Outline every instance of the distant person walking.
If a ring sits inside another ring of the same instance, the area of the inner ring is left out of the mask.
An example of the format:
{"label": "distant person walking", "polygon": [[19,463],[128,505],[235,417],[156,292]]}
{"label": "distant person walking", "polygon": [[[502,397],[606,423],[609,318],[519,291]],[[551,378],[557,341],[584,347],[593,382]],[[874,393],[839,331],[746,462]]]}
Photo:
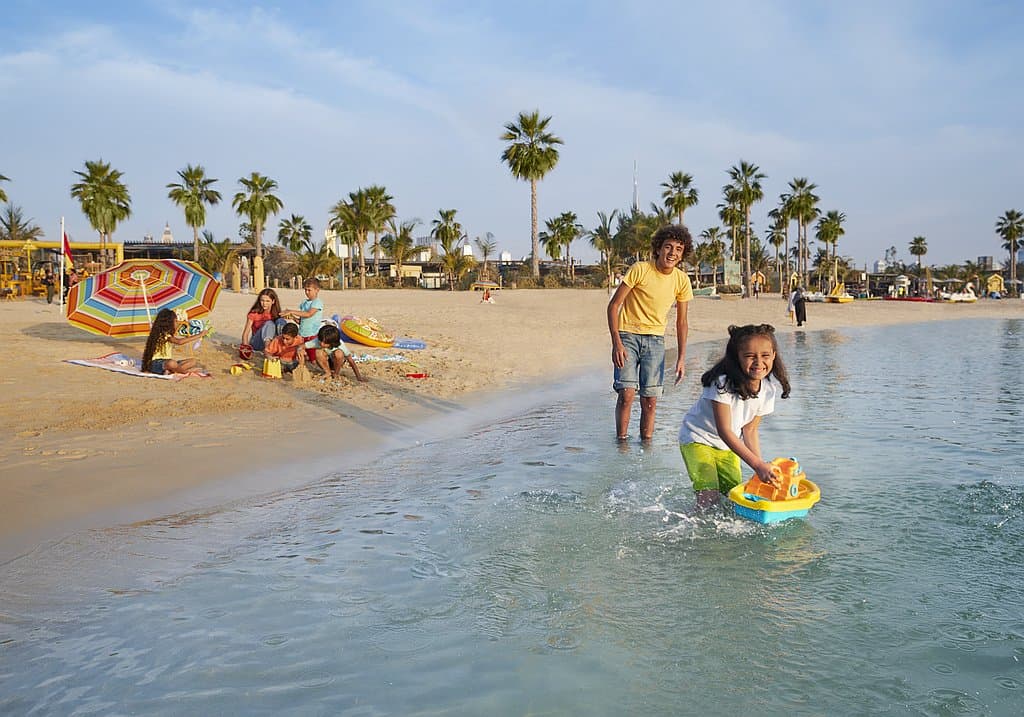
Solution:
{"label": "distant person walking", "polygon": [[802,326],[806,321],[806,305],[807,301],[802,287],[798,286],[794,291],[791,299],[797,327]]}
{"label": "distant person walking", "polygon": [[688,333],[687,306],[693,295],[690,279],[677,265],[692,251],[692,238],[688,229],[681,225],[667,225],[653,235],[651,246],[653,260],[634,262],[615,291],[607,307],[607,318],[612,344],[612,360],[614,368],[614,388],[618,394],[615,411],[616,436],[620,440],[627,440],[633,400],[638,392],[640,396],[640,438],[649,442],[653,434],[657,399],[663,392],[665,348],[664,339],[669,311],[675,304],[677,352],[674,374],[676,385],[685,375],[686,340]]}

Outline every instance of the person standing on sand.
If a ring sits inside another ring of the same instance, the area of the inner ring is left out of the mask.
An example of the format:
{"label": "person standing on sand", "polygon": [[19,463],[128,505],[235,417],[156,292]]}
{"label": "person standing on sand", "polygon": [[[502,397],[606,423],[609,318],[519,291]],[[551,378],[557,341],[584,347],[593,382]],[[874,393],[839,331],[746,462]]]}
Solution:
{"label": "person standing on sand", "polygon": [[663,392],[665,348],[664,342],[668,313],[674,304],[676,308],[676,323],[677,357],[674,372],[676,385],[685,375],[686,340],[688,333],[687,303],[693,298],[692,286],[686,273],[678,268],[679,263],[692,251],[692,236],[683,225],[667,225],[658,230],[652,238],[651,248],[654,259],[634,263],[623,278],[607,306],[607,320],[612,343],[612,360],[614,368],[614,388],[618,394],[615,410],[616,435],[618,440],[627,439],[633,401],[638,391],[640,396],[640,438],[649,442],[653,434],[657,399]]}
{"label": "person standing on sand", "polygon": [[797,326],[801,327],[806,320],[806,298],[804,294],[803,288],[798,286],[795,290],[792,297],[792,304]]}

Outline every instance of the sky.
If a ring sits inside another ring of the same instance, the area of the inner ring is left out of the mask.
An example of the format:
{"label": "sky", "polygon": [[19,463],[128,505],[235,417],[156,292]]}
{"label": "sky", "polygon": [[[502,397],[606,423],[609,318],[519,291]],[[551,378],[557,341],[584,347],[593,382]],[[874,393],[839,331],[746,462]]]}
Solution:
{"label": "sky", "polygon": [[[989,256],[1006,259],[993,225],[1007,209],[1024,210],[1024,95],[1020,88],[1024,59],[1024,3],[915,0],[860,3],[768,0],[670,3],[643,0],[475,3],[388,0],[336,2],[294,0],[278,4],[171,0],[119,2],[6,0],[0,12],[0,170],[9,199],[55,239],[63,215],[73,240],[93,240],[95,235],[69,191],[86,160],[105,160],[122,171],[131,195],[133,215],[114,232],[115,242],[161,236],[166,222],[179,241],[192,237],[182,212],[167,197],[167,186],[187,164],[202,164],[225,199],[208,211],[207,226],[217,238],[236,237],[240,220],[230,206],[240,178],[257,171],[277,181],[284,208],[264,238],[273,241],[278,220],[298,213],[322,236],[331,206],[362,186],[385,185],[402,220],[418,219],[424,236],[441,209],[454,209],[470,240],[492,234],[498,249],[520,258],[530,250],[530,184],[514,179],[501,161],[503,127],[525,111],[551,117],[549,130],[564,140],[557,165],[538,185],[540,222],[572,210],[586,229],[597,227],[597,214],[632,206],[635,162],[641,208],[661,202],[662,185],[675,170],[692,174],[701,199],[684,217],[694,235],[720,223],[718,209],[729,168],[744,160],[760,167],[765,200],[752,207],[753,230],[761,233],[790,180],[804,176],[817,185],[821,211],[838,210],[847,216],[838,251],[861,266],[882,259],[889,246],[908,264],[911,239],[926,237],[925,264],[944,265]],[[592,262],[597,256],[585,238],[572,246],[573,255]]]}

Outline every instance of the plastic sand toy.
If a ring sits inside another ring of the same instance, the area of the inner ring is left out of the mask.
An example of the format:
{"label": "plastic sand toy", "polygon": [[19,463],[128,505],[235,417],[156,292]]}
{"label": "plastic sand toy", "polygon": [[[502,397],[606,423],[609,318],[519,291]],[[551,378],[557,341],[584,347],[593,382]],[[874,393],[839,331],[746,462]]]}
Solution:
{"label": "plastic sand toy", "polygon": [[767,483],[762,481],[755,475],[744,484],[737,485],[730,490],[728,496],[733,505],[736,514],[753,521],[765,524],[784,521],[791,518],[804,517],[820,498],[820,492],[818,486],[806,477],[795,458],[776,458],[771,463],[778,479],[776,483]]}

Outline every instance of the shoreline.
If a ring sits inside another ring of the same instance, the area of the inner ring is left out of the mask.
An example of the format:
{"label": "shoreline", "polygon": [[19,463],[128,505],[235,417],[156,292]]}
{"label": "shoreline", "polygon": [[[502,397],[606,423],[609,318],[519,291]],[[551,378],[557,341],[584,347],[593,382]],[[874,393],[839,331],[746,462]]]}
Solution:
{"label": "shoreline", "polygon": [[[91,336],[65,324],[44,301],[0,305],[0,319],[14,328],[14,338],[0,349],[1,381],[10,397],[0,411],[0,460],[5,476],[0,488],[0,564],[9,563],[40,545],[75,532],[192,511],[314,483],[330,470],[329,462],[350,454],[360,466],[379,454],[438,431],[449,433],[489,419],[488,403],[513,406],[537,403],[578,375],[611,374],[604,310],[609,296],[602,290],[526,290],[497,292],[495,305],[481,305],[473,294],[383,290],[322,292],[328,316],[344,301],[352,314],[373,316],[397,333],[425,340],[429,346],[414,361],[431,376],[423,382],[405,378],[397,363],[362,363],[371,384],[356,384],[347,370],[336,385],[293,386],[290,381],[270,381],[251,375],[231,376],[226,369],[237,359],[231,352],[252,295],[224,293],[212,317],[215,343],[200,352],[214,377],[176,382],[134,378],[62,362],[120,350],[130,353],[142,340],[115,340]],[[1024,300],[1000,300],[958,305],[863,301],[850,304],[810,304],[807,331],[976,318],[1024,318]],[[777,294],[733,302],[698,299],[690,304],[688,346],[723,338],[731,323],[773,323],[781,333],[797,329],[786,323],[785,304]],[[282,303],[290,305],[300,292],[282,289]],[[689,366],[685,380],[693,380],[697,367]],[[59,407],[51,414],[39,408],[46,405]]]}

